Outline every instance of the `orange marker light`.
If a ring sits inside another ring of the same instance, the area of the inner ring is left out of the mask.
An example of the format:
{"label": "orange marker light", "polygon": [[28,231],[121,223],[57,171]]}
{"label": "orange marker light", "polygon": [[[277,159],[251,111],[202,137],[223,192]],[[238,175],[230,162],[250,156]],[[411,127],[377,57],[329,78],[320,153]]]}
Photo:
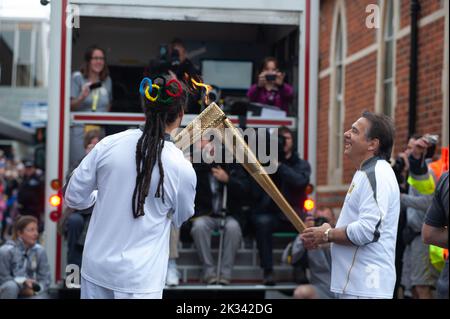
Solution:
{"label": "orange marker light", "polygon": [[311,211],[313,208],[314,210],[315,204],[314,200],[310,199],[306,199],[304,203],[304,207],[307,211]]}
{"label": "orange marker light", "polygon": [[58,190],[61,188],[61,184],[60,180],[56,179],[52,180],[50,184],[52,189],[57,191]]}
{"label": "orange marker light", "polygon": [[50,204],[55,207],[56,207],[60,206],[61,202],[61,197],[58,195],[52,195],[49,200]]}
{"label": "orange marker light", "polygon": [[305,188],[305,194],[309,195],[313,193],[314,189],[314,186],[312,184],[308,184]]}

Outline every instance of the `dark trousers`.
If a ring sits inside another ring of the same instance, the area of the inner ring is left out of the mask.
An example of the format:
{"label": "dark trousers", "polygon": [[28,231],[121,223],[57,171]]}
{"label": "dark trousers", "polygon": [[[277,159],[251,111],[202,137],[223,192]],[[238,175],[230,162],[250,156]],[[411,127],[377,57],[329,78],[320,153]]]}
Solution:
{"label": "dark trousers", "polygon": [[67,264],[73,264],[77,265],[81,267],[83,249],[84,245],[79,242],[80,237],[84,229],[85,220],[84,216],[78,213],[73,213],[68,216],[66,223],[66,231],[68,247]]}
{"label": "dark trousers", "polygon": [[273,248],[272,233],[282,231],[297,232],[289,221],[284,219],[279,213],[265,212],[256,212],[251,215],[251,220],[256,240],[261,262],[261,266],[265,271],[269,271],[273,270],[273,259],[272,252]]}

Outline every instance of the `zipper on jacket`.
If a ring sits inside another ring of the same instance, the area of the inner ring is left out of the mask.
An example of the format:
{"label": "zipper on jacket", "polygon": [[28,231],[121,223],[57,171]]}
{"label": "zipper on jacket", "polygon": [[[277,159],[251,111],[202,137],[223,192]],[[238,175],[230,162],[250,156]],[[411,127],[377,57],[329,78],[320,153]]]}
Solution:
{"label": "zipper on jacket", "polygon": [[349,280],[350,274],[355,262],[356,256],[357,253],[360,247],[358,246],[355,251],[353,258],[352,263],[347,274],[347,279],[342,293],[344,294],[346,289],[349,282]]}

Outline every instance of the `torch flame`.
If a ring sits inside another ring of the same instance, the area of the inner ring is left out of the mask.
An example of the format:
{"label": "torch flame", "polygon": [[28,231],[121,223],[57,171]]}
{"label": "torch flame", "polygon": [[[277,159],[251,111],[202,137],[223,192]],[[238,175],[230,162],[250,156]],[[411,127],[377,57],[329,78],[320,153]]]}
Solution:
{"label": "torch flame", "polygon": [[191,80],[194,85],[195,86],[200,87],[204,87],[206,91],[205,95],[205,99],[206,105],[209,105],[209,93],[212,89],[213,88],[209,85],[199,82],[198,82],[192,78],[191,79]]}

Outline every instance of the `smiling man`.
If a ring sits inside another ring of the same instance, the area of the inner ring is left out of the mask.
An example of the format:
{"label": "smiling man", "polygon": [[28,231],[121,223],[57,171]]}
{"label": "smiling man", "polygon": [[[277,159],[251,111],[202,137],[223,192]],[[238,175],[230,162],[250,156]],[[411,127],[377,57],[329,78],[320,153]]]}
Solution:
{"label": "smiling man", "polygon": [[344,134],[345,140],[345,154],[357,170],[354,176],[346,197],[341,213],[335,228],[326,223],[319,227],[307,228],[301,237],[307,249],[313,249],[326,242],[331,242],[332,267],[331,290],[343,299],[372,298],[392,298],[396,279],[395,264],[395,248],[400,205],[400,194],[395,175],[388,161],[391,155],[394,136],[394,129],[391,119],[385,116],[368,112],[364,112],[361,117],[353,124],[351,129]]}

